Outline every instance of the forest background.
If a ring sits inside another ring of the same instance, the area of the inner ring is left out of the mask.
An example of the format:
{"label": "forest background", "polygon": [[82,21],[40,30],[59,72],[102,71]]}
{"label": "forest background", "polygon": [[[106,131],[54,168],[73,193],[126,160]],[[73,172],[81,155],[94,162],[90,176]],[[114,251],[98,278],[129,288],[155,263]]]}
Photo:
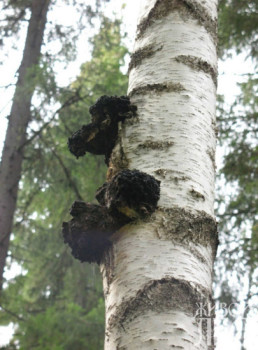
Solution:
{"label": "forest background", "polygon": [[[104,307],[101,278],[97,266],[79,263],[72,258],[68,247],[64,246],[60,230],[63,221],[69,220],[69,206],[76,198],[94,202],[94,190],[104,182],[106,169],[103,158],[90,155],[79,163],[67,150],[67,138],[83,124],[87,124],[90,118],[88,109],[100,95],[119,95],[126,94],[128,78],[126,74],[136,23],[137,1],[127,1],[125,9],[119,1],[112,0],[101,3],[97,9],[93,1],[83,11],[79,1],[56,1],[48,16],[49,29],[44,41],[41,58],[33,78],[34,93],[31,110],[32,119],[27,132],[29,141],[26,146],[16,212],[5,274],[6,279],[0,303],[0,324],[10,328],[1,328],[0,338],[3,349],[52,349],[59,350],[79,349],[98,350],[103,348],[104,332]],[[257,330],[258,281],[257,266],[258,257],[257,200],[257,86],[257,50],[258,2],[254,1],[221,0],[219,6],[219,56],[218,105],[217,200],[216,204],[221,244],[217,257],[214,286],[218,312],[217,321],[218,350],[225,349],[234,343],[234,349],[254,349],[258,339]],[[1,61],[1,135],[3,142],[5,126],[9,112],[26,34],[28,12],[19,17],[26,1],[6,1],[12,5],[17,16],[17,25],[6,30],[5,8],[2,4],[0,28]],[[10,342],[4,345],[4,337],[11,330]]]}

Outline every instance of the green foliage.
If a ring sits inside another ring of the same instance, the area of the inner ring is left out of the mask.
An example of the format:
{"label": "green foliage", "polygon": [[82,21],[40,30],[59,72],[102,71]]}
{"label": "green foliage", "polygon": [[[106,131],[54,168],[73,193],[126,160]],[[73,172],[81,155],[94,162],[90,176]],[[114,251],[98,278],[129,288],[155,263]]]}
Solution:
{"label": "green foliage", "polygon": [[228,215],[232,215],[236,216],[236,220],[235,225],[239,226],[246,220],[253,220],[257,210],[258,204],[256,194],[258,190],[258,180],[257,176],[258,172],[258,149],[256,144],[258,128],[257,130],[258,114],[256,107],[258,103],[257,92],[257,84],[258,80],[250,76],[247,82],[240,84],[242,94],[236,100],[228,112],[224,109],[219,117],[220,129],[220,140],[222,144],[227,145],[227,152],[224,158],[224,165],[221,171],[224,175],[226,182],[237,183],[237,190],[234,196],[231,200],[228,206]]}
{"label": "green foliage", "polygon": [[[249,74],[245,82],[240,84],[241,93],[229,109],[224,103],[222,95],[218,99],[218,108],[219,138],[220,144],[224,149],[223,165],[218,175],[218,195],[217,199],[221,246],[217,260],[217,284],[220,288],[220,302],[225,302],[228,306],[234,303],[234,309],[245,300],[244,307],[247,311],[249,306],[254,305],[257,292],[258,243],[257,239],[258,177],[258,169],[257,126],[258,116],[257,79],[254,74]],[[257,39],[258,19],[257,15],[258,5],[257,1],[238,1],[221,0],[219,3],[220,7],[219,16],[219,36],[220,56],[228,56],[233,48],[238,53],[243,53],[252,58],[255,66],[257,62]],[[242,328],[242,336],[245,331],[245,324],[243,319]],[[230,321],[234,323],[235,319],[228,315]],[[244,337],[241,337],[241,344],[244,345]],[[249,310],[242,317],[248,317]],[[241,310],[236,310],[237,315]]]}
{"label": "green foliage", "polygon": [[219,31],[219,48],[220,56],[227,54],[230,49],[235,49],[237,53],[243,52],[247,52],[252,59],[257,60],[258,56],[257,46],[258,47],[257,33],[258,27],[258,4],[257,0],[240,1],[238,0],[219,0],[219,21],[218,25]]}
{"label": "green foliage", "polygon": [[[88,154],[79,160],[69,153],[67,145],[67,138],[82,125],[89,122],[90,117],[88,109],[100,95],[126,94],[127,77],[120,72],[127,50],[121,43],[120,22],[103,19],[100,31],[92,40],[92,60],[82,65],[80,75],[68,89],[57,89],[52,70],[43,62],[39,67],[37,77],[37,90],[42,102],[39,109],[35,108],[33,112],[34,120],[41,126],[41,133],[37,134],[30,133],[31,141],[27,146],[19,195],[13,239],[11,243],[11,253],[10,262],[17,262],[22,266],[23,272],[8,283],[2,295],[0,317],[0,324],[15,323],[17,327],[10,348],[18,341],[19,349],[60,349],[64,350],[81,349],[97,350],[103,348],[104,330],[104,307],[101,278],[97,266],[81,263],[73,259],[68,247],[64,245],[61,233],[62,221],[70,220],[69,209],[74,200],[79,199],[93,202],[96,189],[104,182],[106,170],[103,157]],[[62,105],[58,117],[45,116],[41,115],[47,110],[45,104],[55,99]]]}
{"label": "green foliage", "polygon": [[0,38],[2,45],[5,38],[16,36],[19,32],[26,17],[26,11],[30,8],[31,4],[31,0],[18,0],[14,1],[10,0],[3,0],[1,6],[1,11],[2,17],[4,11],[5,16],[1,18],[0,33]]}
{"label": "green foliage", "polygon": [[[89,2],[84,0],[51,0],[49,5],[48,16],[52,19],[48,21],[44,36],[47,55],[58,62],[63,58],[67,62],[76,59],[77,52],[77,43],[83,31],[93,25],[93,19],[99,19],[101,8],[110,0],[97,0]],[[17,48],[17,39],[23,40],[23,33],[30,17],[31,7],[33,0],[2,0],[0,4],[1,19],[0,24],[0,46],[3,46],[7,43],[12,43],[13,48]],[[63,11],[61,15],[55,15],[54,11],[59,11]],[[71,17],[67,16],[65,10],[70,11]],[[34,0],[34,3],[38,2]]]}
{"label": "green foliage", "polygon": [[[248,80],[240,85],[242,93],[228,110],[220,101],[218,110],[219,114],[218,118],[220,134],[220,142],[226,151],[223,162],[223,166],[218,175],[222,182],[221,188],[219,188],[217,200],[219,207],[218,215],[221,234],[220,238],[221,246],[218,260],[222,261],[226,272],[222,269],[223,276],[218,276],[218,284],[221,284],[221,292],[220,301],[229,303],[230,297],[232,303],[239,302],[243,299],[242,293],[247,280],[249,280],[249,290],[255,290],[255,276],[258,265],[258,243],[256,239],[257,231],[257,215],[258,201],[257,197],[258,189],[258,172],[257,123],[258,119],[257,104],[257,79],[250,75]],[[248,293],[251,302],[253,294]],[[238,288],[235,287],[236,279],[238,282]],[[225,192],[225,185],[227,189]]]}
{"label": "green foliage", "polygon": [[[118,44],[122,39],[119,31],[120,23],[119,19],[112,23],[105,16],[102,20],[99,36],[94,38],[91,42],[93,46],[92,56],[95,58],[94,61],[88,62],[82,65],[81,70],[82,74],[81,75],[72,86],[77,89],[83,85],[83,80],[87,78],[87,84],[86,86],[87,90],[82,90],[83,93],[90,91],[94,88],[95,95],[103,95],[104,93],[103,87],[105,86],[103,82],[112,89],[112,95],[121,95],[122,93],[126,93],[127,85],[127,80],[125,81],[124,77],[121,73],[120,68],[125,64],[124,59],[128,51],[126,47]],[[107,31],[102,29],[107,28]]]}
{"label": "green foliage", "polygon": [[[46,310],[28,318],[26,322],[22,323],[20,328],[15,337],[18,341],[22,350],[32,349],[43,350],[47,349],[66,350],[74,349],[77,350],[86,349],[93,350],[103,348],[103,337],[98,336],[104,333],[104,326],[103,322],[104,316],[104,304],[103,299],[99,299],[97,305],[91,309],[87,314],[84,309],[77,304],[73,303],[69,303],[65,304],[56,302],[53,306],[48,307]],[[29,334],[30,336],[25,338],[24,334]]]}

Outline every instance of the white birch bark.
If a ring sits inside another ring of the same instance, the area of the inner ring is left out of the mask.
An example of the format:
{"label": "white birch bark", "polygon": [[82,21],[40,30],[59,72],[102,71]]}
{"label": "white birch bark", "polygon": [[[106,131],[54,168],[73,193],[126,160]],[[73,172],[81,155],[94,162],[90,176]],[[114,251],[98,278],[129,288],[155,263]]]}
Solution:
{"label": "white birch bark", "polygon": [[125,123],[121,128],[120,140],[112,155],[112,164],[113,170],[125,165],[131,169],[137,169],[152,175],[161,181],[161,195],[158,209],[148,220],[125,226],[113,236],[113,247],[105,258],[102,268],[106,306],[106,329],[105,350],[165,349],[213,349],[213,325],[212,318],[209,314],[196,316],[200,305],[211,303],[211,292],[213,264],[217,245],[217,235],[213,209],[214,196],[215,148],[216,137],[215,110],[217,61],[216,52],[216,32],[217,0],[142,0],[139,18],[138,32],[130,66],[128,93],[132,102],[138,106],[138,117]]}

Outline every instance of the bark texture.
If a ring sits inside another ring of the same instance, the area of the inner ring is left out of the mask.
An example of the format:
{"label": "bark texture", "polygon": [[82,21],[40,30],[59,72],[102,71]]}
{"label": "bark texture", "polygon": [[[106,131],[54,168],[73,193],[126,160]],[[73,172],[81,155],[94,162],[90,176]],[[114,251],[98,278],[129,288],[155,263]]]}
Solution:
{"label": "bark texture", "polygon": [[110,167],[116,169],[127,167],[148,173],[161,182],[161,191],[157,209],[150,218],[127,224],[112,236],[113,244],[105,256],[105,260],[101,267],[104,283],[104,290],[106,305],[106,329],[105,350],[165,349],[214,349],[213,337],[212,286],[213,265],[218,242],[216,224],[213,208],[214,200],[214,188],[216,128],[215,113],[217,63],[216,40],[217,0],[142,0],[137,34],[134,51],[129,69],[129,85],[128,94],[133,104],[137,106],[137,118],[126,120],[120,129],[118,141],[111,156]]}
{"label": "bark texture", "polygon": [[9,244],[17,198],[18,187],[21,176],[23,156],[24,156],[24,146],[26,139],[26,130],[31,118],[30,107],[35,86],[33,82],[33,68],[38,64],[46,21],[47,12],[50,0],[33,0],[31,4],[31,17],[29,23],[22,61],[18,71],[18,79],[14,95],[2,156],[0,168],[0,266],[0,284],[2,288],[3,275]]}

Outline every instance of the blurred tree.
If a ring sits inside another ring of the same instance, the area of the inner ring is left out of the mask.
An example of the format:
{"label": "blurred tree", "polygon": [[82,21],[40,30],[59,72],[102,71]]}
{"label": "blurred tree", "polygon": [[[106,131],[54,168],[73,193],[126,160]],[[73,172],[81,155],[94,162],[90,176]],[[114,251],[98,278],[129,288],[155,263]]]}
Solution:
{"label": "blurred tree", "polygon": [[[9,245],[10,235],[11,235],[13,218],[16,205],[18,186],[21,174],[21,169],[23,157],[23,145],[26,139],[26,130],[30,119],[30,110],[31,102],[35,86],[33,81],[35,73],[33,68],[38,64],[43,36],[46,23],[46,17],[49,5],[49,1],[43,0],[38,1],[32,1],[27,7],[23,6],[18,6],[19,14],[15,19],[11,18],[12,25],[9,29],[17,30],[16,25],[25,15],[25,9],[31,8],[31,16],[28,29],[23,58],[18,73],[18,78],[12,106],[9,118],[9,124],[6,135],[0,167],[0,181],[1,185],[0,190],[0,242],[1,246],[0,255],[0,288],[1,290],[4,267]],[[9,35],[7,28],[6,35]]]}
{"label": "blurred tree", "polygon": [[243,52],[257,61],[258,53],[257,49],[258,45],[257,32],[258,10],[258,2],[255,0],[242,1],[234,0],[219,0],[219,57],[230,54],[230,50],[233,49],[238,53]]}
{"label": "blurred tree", "polygon": [[[120,22],[102,18],[100,32],[91,40],[92,48],[92,60],[81,65],[81,73],[69,88],[63,89],[58,96],[62,105],[79,95],[79,101],[60,111],[57,118],[50,118],[50,122],[43,123],[39,133],[32,133],[26,148],[20,189],[14,226],[14,237],[11,243],[11,252],[9,263],[18,262],[22,267],[22,274],[9,281],[2,295],[0,319],[1,324],[16,323],[16,329],[10,347],[17,343],[20,349],[83,349],[96,350],[103,347],[104,333],[104,308],[101,278],[98,269],[94,266],[82,264],[72,258],[69,249],[64,245],[60,230],[64,218],[69,210],[70,205],[75,199],[94,200],[95,189],[104,182],[106,169],[103,158],[87,155],[83,162],[78,162],[69,152],[67,146],[67,138],[80,127],[83,118],[86,124],[90,117],[88,109],[101,94],[126,94],[128,77],[121,72],[127,50],[121,43]],[[40,107],[33,110],[33,114],[42,121],[45,110]]]}
{"label": "blurred tree", "polygon": [[[47,26],[47,15],[49,8],[58,5],[58,0],[4,0],[1,6],[2,14],[0,32],[0,42],[2,46],[9,37],[19,37],[24,22],[28,22],[27,32],[21,64],[18,70],[17,79],[10,115],[8,117],[8,125],[4,145],[0,167],[0,247],[0,291],[3,283],[3,275],[9,244],[17,198],[19,182],[21,177],[27,134],[28,125],[34,120],[31,112],[32,108],[32,98],[41,77],[42,66],[45,69],[47,62],[53,64],[53,57],[46,53],[45,60],[40,64],[40,59],[45,30],[47,28],[47,40],[45,40],[45,44],[58,39],[60,50],[58,53],[59,59],[61,54],[65,55],[66,59],[71,59],[75,57],[75,43],[79,33],[74,29],[76,25],[65,28],[57,23],[49,22],[50,26]],[[96,0],[96,7],[95,11],[82,0],[72,1],[67,0],[66,3],[76,6],[81,15],[78,24],[78,29],[81,31],[84,26],[85,17],[91,21],[100,5],[101,0]]]}
{"label": "blurred tree", "polygon": [[[220,187],[218,193],[218,213],[221,235],[221,250],[218,257],[217,282],[221,289],[220,301],[236,307],[232,309],[237,315],[243,306],[242,325],[240,340],[242,350],[244,349],[246,322],[248,315],[257,295],[257,265],[258,261],[257,214],[258,203],[257,199],[258,187],[258,169],[257,126],[258,114],[257,107],[258,103],[257,94],[257,77],[251,73],[246,76],[245,82],[240,83],[241,93],[229,109],[224,101],[223,96],[219,96],[218,112],[219,132],[220,145],[225,149],[225,154],[222,168],[218,174]],[[221,57],[227,57],[234,51],[241,53],[252,59],[255,68],[257,64],[257,51],[258,5],[257,1],[235,1],[221,0],[219,14],[219,50]],[[225,185],[228,189],[225,196]],[[241,300],[245,300],[242,306]],[[236,320],[231,317],[231,321]]]}

